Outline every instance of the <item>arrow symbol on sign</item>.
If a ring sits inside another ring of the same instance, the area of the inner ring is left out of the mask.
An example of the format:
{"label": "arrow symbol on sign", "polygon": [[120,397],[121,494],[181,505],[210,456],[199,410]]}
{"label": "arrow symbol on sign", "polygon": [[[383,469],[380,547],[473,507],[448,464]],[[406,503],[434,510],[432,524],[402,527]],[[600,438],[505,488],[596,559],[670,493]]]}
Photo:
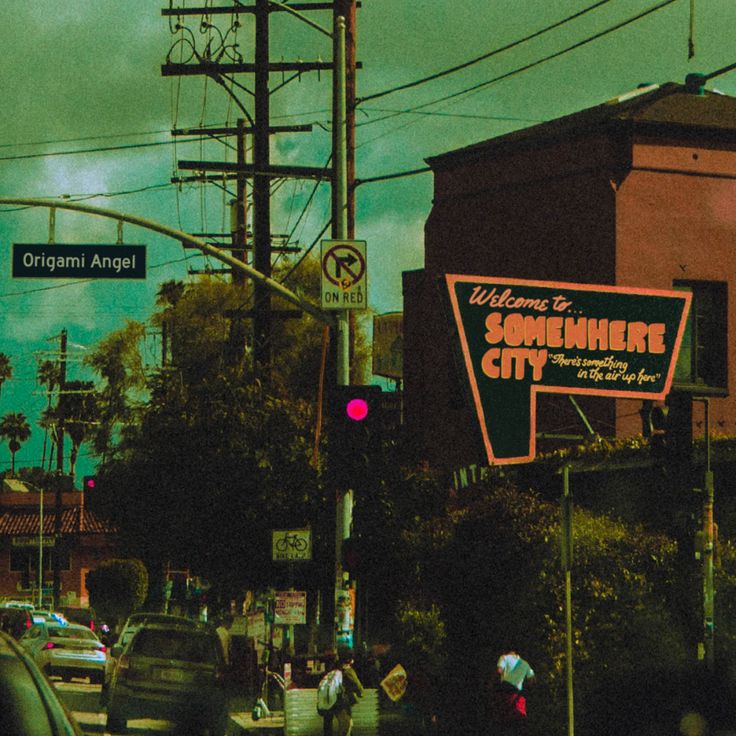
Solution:
{"label": "arrow symbol on sign", "polygon": [[352,277],[355,274],[349,269],[359,260],[352,254],[347,254],[349,255],[339,257],[335,257],[337,265],[336,272],[336,276],[339,278],[341,274],[341,270],[344,268]]}

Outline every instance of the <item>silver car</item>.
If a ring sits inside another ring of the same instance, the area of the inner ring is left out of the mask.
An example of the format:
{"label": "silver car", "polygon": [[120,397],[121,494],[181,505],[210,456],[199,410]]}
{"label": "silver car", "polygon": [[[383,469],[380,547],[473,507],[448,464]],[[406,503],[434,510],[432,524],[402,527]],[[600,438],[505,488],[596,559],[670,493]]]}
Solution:
{"label": "silver car", "polygon": [[43,622],[34,624],[18,641],[29,653],[41,669],[49,676],[59,676],[66,681],[74,677],[89,677],[91,683],[103,683],[107,655],[105,646],[90,629],[81,625]]}

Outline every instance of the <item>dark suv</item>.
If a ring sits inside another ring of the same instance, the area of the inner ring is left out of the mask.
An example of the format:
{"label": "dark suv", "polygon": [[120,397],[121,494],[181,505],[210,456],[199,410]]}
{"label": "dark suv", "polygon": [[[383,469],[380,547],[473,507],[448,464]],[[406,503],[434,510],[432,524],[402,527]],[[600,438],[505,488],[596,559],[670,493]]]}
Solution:
{"label": "dark suv", "polygon": [[118,645],[112,651],[120,656],[109,687],[107,707],[107,730],[112,731],[124,731],[129,719],[151,718],[170,721],[197,727],[197,733],[205,731],[214,736],[225,734],[229,721],[225,688],[225,665],[219,639],[215,631],[174,625],[144,624],[120,653],[116,652]]}

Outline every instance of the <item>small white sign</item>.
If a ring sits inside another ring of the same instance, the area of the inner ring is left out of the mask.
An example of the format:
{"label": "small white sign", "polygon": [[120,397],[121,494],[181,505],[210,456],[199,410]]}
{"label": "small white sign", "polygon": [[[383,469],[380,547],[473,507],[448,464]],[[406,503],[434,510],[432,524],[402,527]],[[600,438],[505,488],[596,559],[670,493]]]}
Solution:
{"label": "small white sign", "polygon": [[272,533],[272,560],[277,561],[312,560],[311,543],[311,530],[307,529],[298,529],[296,530],[274,530]]}
{"label": "small white sign", "polygon": [[348,240],[324,240],[321,244],[321,305],[323,309],[367,309],[367,274],[366,241]]}
{"label": "small white sign", "polygon": [[279,625],[287,625],[306,624],[307,600],[307,596],[306,591],[277,591],[275,596],[274,619],[274,624]]}

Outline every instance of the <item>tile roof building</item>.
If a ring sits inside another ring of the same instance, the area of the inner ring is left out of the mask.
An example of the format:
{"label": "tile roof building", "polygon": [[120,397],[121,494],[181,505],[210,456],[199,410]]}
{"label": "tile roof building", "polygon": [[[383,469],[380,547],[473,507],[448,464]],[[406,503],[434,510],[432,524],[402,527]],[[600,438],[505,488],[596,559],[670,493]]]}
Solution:
{"label": "tile roof building", "polygon": [[[57,550],[55,535],[56,522],[55,493],[34,490],[19,481],[5,480],[0,491],[0,598],[27,599],[38,602],[39,560],[43,567],[44,598],[48,598],[53,584],[53,560]],[[85,507],[84,493],[79,490],[62,493],[61,542],[57,552],[61,555],[61,605],[88,605],[88,596],[85,584],[86,573],[104,560],[116,556],[116,530],[110,523]],[[44,550],[39,555],[39,546]]]}

